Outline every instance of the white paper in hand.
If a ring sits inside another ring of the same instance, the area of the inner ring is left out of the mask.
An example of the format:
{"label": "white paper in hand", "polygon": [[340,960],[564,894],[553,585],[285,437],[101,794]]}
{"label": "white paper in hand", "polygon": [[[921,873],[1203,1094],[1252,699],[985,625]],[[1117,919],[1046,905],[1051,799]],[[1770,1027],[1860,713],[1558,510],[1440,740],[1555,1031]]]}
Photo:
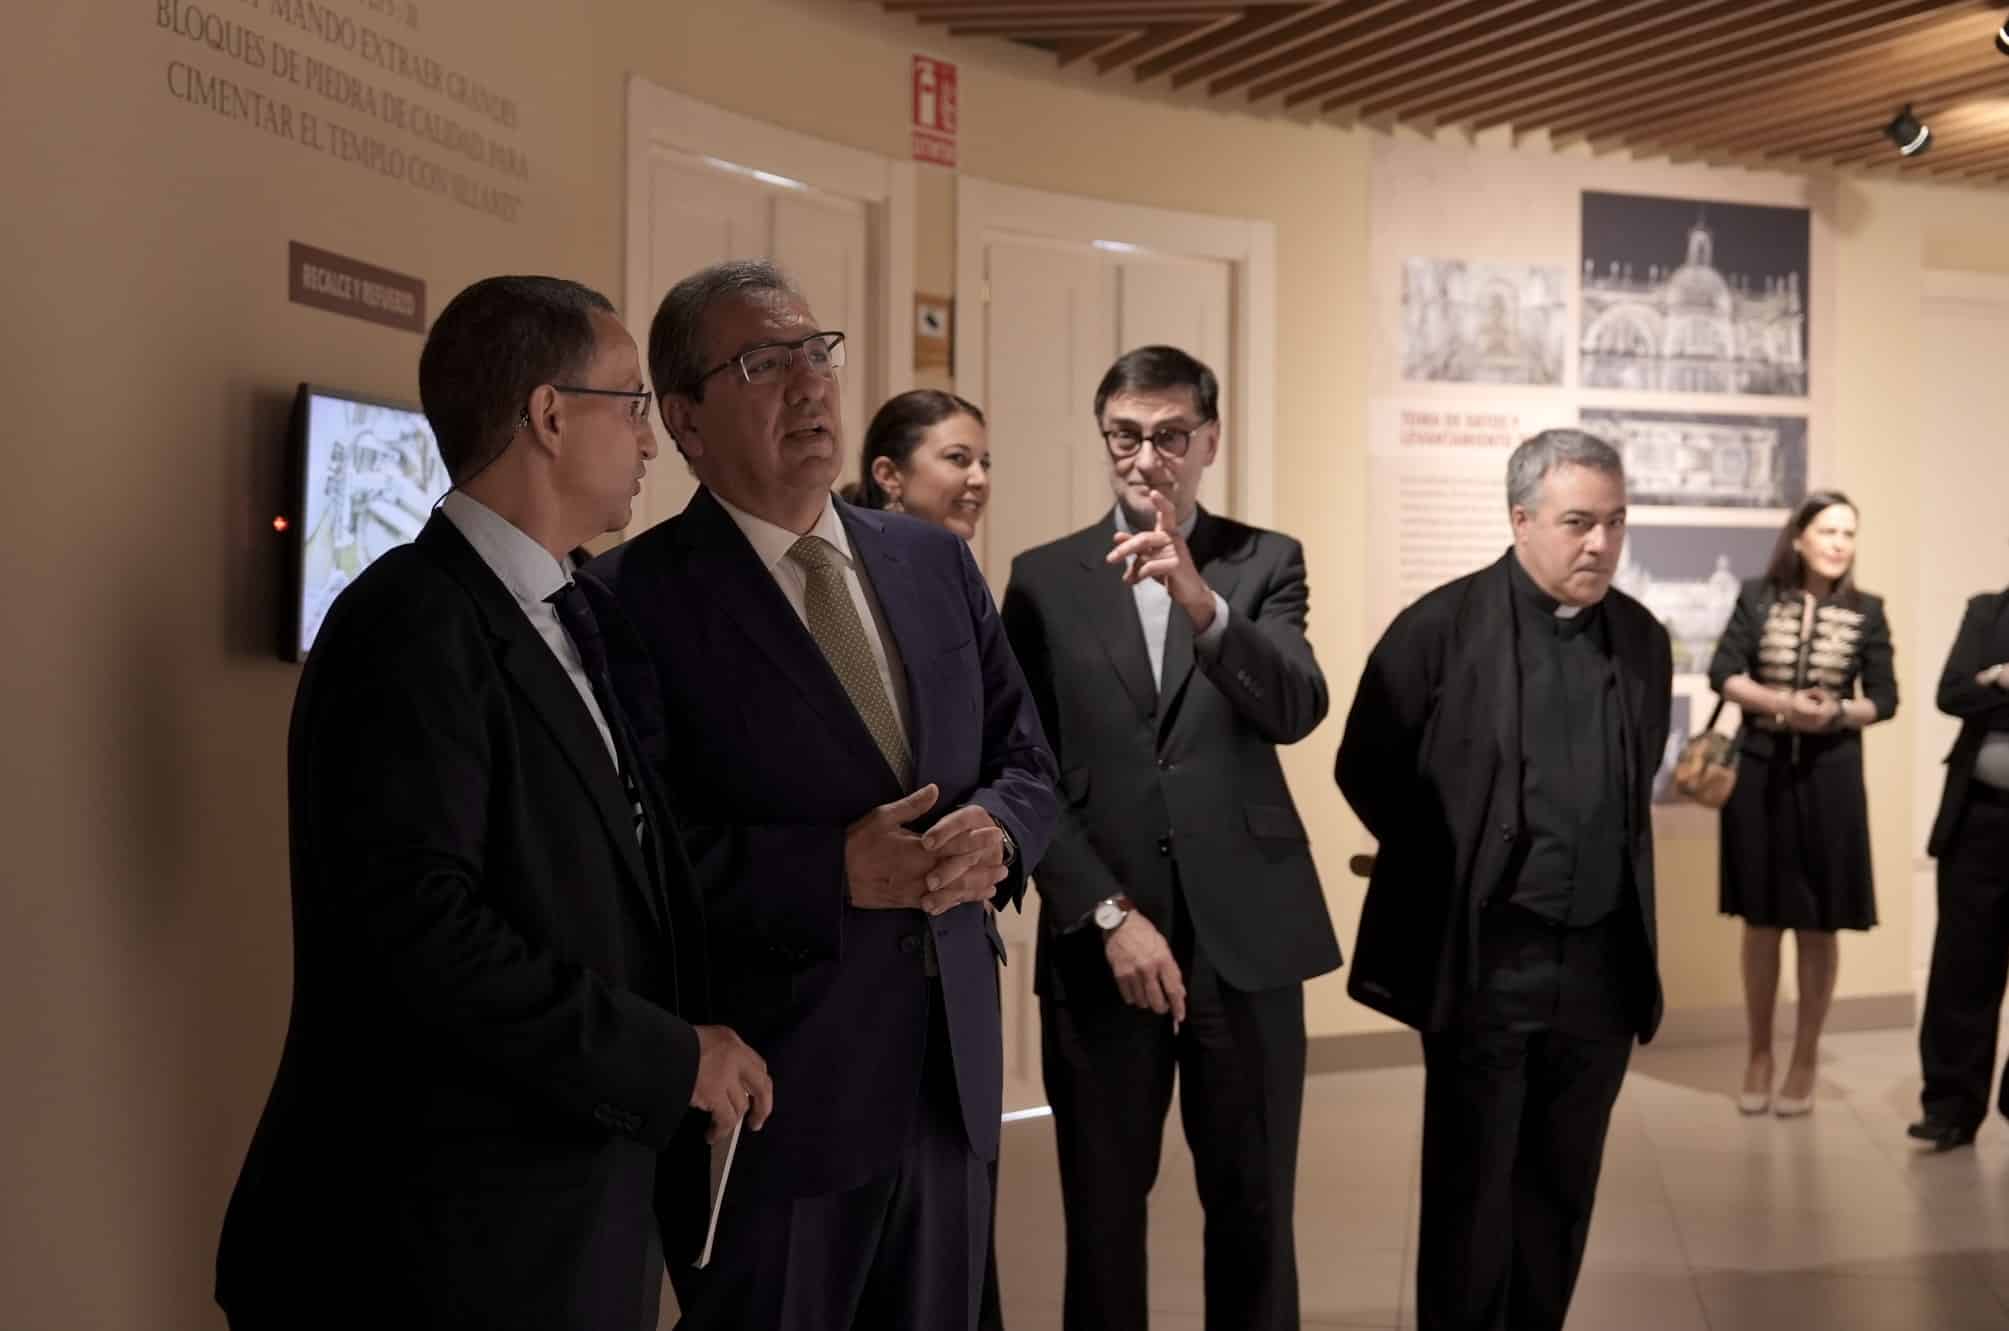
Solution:
{"label": "white paper in hand", "polygon": [[720,1213],[729,1175],[744,1119],[743,1116],[725,1142],[713,1144],[710,1149],[710,1172],[709,1217],[703,1249],[694,1263],[695,1267],[701,1269],[707,1266],[712,1255]]}

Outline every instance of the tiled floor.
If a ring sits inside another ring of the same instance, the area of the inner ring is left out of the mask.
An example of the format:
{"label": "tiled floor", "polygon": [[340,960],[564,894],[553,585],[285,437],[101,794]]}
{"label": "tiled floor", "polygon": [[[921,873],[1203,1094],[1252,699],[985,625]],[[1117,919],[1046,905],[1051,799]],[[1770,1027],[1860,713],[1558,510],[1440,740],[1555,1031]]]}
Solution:
{"label": "tiled floor", "polygon": [[[1916,1052],[1909,1031],[1837,1035],[1826,1041],[1816,1112],[1804,1120],[1743,1119],[1729,1099],[1742,1064],[1739,1048],[1718,1047],[1639,1051],[1615,1112],[1596,1218],[1570,1325],[1578,1331],[1958,1331],[2009,1328],[2009,1124],[1994,1118],[1973,1148],[1936,1156],[1915,1151],[1902,1132],[1917,1107]],[[1318,1076],[1308,1084],[1298,1199],[1298,1245],[1304,1328],[1406,1328],[1415,1325],[1411,1293],[1422,1070],[1411,1068]],[[999,1242],[1007,1325],[1014,1331],[1058,1329],[1062,1262],[1061,1218],[1050,1119],[1034,1119],[1006,1127]],[[1155,1331],[1201,1331],[1200,1214],[1193,1192],[1191,1163],[1175,1121],[1168,1129],[1161,1176],[1153,1201],[1152,1280]]]}

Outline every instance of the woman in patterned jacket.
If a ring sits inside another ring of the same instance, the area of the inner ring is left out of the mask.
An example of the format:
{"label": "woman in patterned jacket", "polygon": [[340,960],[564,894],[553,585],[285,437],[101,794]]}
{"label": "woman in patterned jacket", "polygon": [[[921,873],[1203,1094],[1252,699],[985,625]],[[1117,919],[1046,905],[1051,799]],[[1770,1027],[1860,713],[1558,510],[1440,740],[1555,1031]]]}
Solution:
{"label": "woman in patterned jacket", "polygon": [[[1738,782],[1721,814],[1720,909],[1745,921],[1742,953],[1750,1052],[1738,1108],[1744,1112],[1794,1117],[1811,1110],[1820,1035],[1837,980],[1837,929],[1871,929],[1876,919],[1860,731],[1895,714],[1898,700],[1890,635],[1881,599],[1856,588],[1853,573],[1858,511],[1844,494],[1828,490],[1808,495],[1781,532],[1765,577],[1745,583],[1710,666],[1711,687],[1740,708],[1745,718]],[[1799,1000],[1792,1058],[1774,1097],[1773,1022],[1783,933],[1794,932]]]}

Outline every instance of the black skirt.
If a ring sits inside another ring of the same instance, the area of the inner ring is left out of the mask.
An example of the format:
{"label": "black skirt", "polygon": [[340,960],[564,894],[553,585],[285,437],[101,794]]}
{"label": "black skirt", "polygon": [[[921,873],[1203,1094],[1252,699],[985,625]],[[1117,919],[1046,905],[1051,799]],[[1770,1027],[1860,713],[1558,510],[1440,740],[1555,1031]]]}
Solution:
{"label": "black skirt", "polygon": [[1860,737],[1855,733],[1812,736],[1747,729],[1736,787],[1721,813],[1720,862],[1720,910],[1754,926],[1825,931],[1870,929],[1877,923]]}

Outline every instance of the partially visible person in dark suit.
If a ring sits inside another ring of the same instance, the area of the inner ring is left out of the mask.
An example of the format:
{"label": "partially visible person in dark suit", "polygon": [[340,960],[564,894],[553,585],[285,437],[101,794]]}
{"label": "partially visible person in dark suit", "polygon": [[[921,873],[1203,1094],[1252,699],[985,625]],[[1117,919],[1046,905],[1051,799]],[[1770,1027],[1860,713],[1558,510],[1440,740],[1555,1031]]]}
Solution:
{"label": "partially visible person in dark suit", "polygon": [[678,1260],[695,1252],[707,1213],[706,1133],[766,1118],[772,1090],[761,1059],[729,1030],[707,1024],[704,922],[674,825],[608,687],[603,638],[622,631],[610,598],[571,572],[570,550],[624,524],[653,446],[637,349],[603,296],[557,278],[505,277],[476,282],[442,310],[420,357],[420,393],[455,487],[413,543],[384,555],[338,598],[319,633],[295,699],[289,752],[295,979],[292,1019],[276,1080],[224,1221],[216,1295],[237,1330],[366,1326],[653,1328],[665,1248]]}
{"label": "partially visible person in dark suit", "polygon": [[1201,509],[1198,488],[1220,445],[1217,377],[1178,348],[1151,345],[1119,357],[1100,383],[1092,406],[1116,502],[1107,518],[1014,560],[1002,612],[1060,761],[1063,807],[1053,846],[1037,869],[1042,914],[1036,963],[1046,1088],[1053,1107],[1067,1236],[1063,1323],[1071,1331],[1142,1331],[1149,1321],[1145,1215],[1175,1080],[1206,1219],[1204,1271],[1207,1326],[1252,1331],[1295,1328],[1300,1320],[1293,1215],[1306,1051],[1302,983],[1341,962],[1306,835],[1284,779],[1277,748],[1307,736],[1327,713],[1327,687],[1305,634],[1309,593],[1299,542]]}
{"label": "partially visible person in dark suit", "polygon": [[1605,441],[1575,430],[1547,430],[1520,444],[1508,462],[1507,491],[1514,545],[1496,564],[1429,592],[1399,614],[1372,651],[1349,714],[1335,769],[1341,790],[1377,842],[1348,990],[1359,1001],[1420,1030],[1426,1066],[1417,1305],[1419,1331],[1560,1331],[1584,1254],[1609,1120],[1635,1041],[1653,1037],[1663,1008],[1656,963],[1651,788],[1670,720],[1672,660],[1669,634],[1643,605],[1611,587],[1623,546],[1628,499],[1620,456]]}
{"label": "partially visible person in dark suit", "polygon": [[[1766,575],[1744,584],[1708,669],[1712,688],[1744,711],[1738,782],[1720,813],[1720,910],[1745,921],[1741,950],[1749,1040],[1739,1111],[1798,1118],[1812,1110],[1819,1042],[1838,976],[1838,930],[1874,928],[1876,917],[1861,731],[1893,716],[1899,704],[1891,637],[1881,599],[1858,588],[1853,577],[1858,510],[1838,491],[1811,493],[1782,528]],[[1788,1068],[1774,1095],[1773,1026],[1783,933],[1794,934],[1798,978],[1795,1039]]]}
{"label": "partially visible person in dark suit", "polygon": [[[861,451],[859,480],[841,489],[840,496],[858,507],[908,514],[944,527],[971,542],[989,501],[992,460],[985,417],[979,408],[965,399],[943,391],[918,389],[896,395],[881,406],[868,426]],[[999,1159],[994,1157],[989,1166],[991,1227],[978,1314],[978,1331],[1003,1331],[996,1252]]]}
{"label": "partially visible person in dark suit", "polygon": [[[1961,721],[1961,731],[1949,756],[1943,793],[1927,849],[1937,860],[1938,917],[1919,1043],[1923,1073],[1922,1118],[1908,1128],[1909,1135],[1944,1150],[1970,1144],[1987,1113],[2005,984],[2009,982],[2009,591],[1976,596],[1970,601],[1943,670],[1937,693],[1938,708]],[[2000,1109],[2009,1117],[2009,1073],[2005,1073]]]}
{"label": "partially visible person in dark suit", "polygon": [[982,578],[963,539],[912,517],[853,508],[830,495],[844,461],[840,406],[843,332],[821,328],[798,289],[769,263],[736,261],[698,271],[667,293],[651,325],[649,363],[670,433],[702,484],[684,511],[595,562],[639,628],[646,655],[629,668],[637,704],[654,708],[646,740],[674,796],[707,907],[716,1003],[773,1068],[780,1104],[763,1133],[739,1146],[710,1267],[671,1269],[686,1327],[967,1330],[975,1315],[989,1228],[988,1163],[996,1154],[1003,1083],[997,972],[1002,945],[985,903],[1015,901],[1054,820],[1053,761]]}
{"label": "partially visible person in dark suit", "polygon": [[868,426],[861,454],[859,480],[845,487],[841,496],[858,507],[905,513],[946,528],[971,542],[990,498],[991,448],[982,410],[962,397],[935,390],[913,390],[895,396],[882,405]]}

